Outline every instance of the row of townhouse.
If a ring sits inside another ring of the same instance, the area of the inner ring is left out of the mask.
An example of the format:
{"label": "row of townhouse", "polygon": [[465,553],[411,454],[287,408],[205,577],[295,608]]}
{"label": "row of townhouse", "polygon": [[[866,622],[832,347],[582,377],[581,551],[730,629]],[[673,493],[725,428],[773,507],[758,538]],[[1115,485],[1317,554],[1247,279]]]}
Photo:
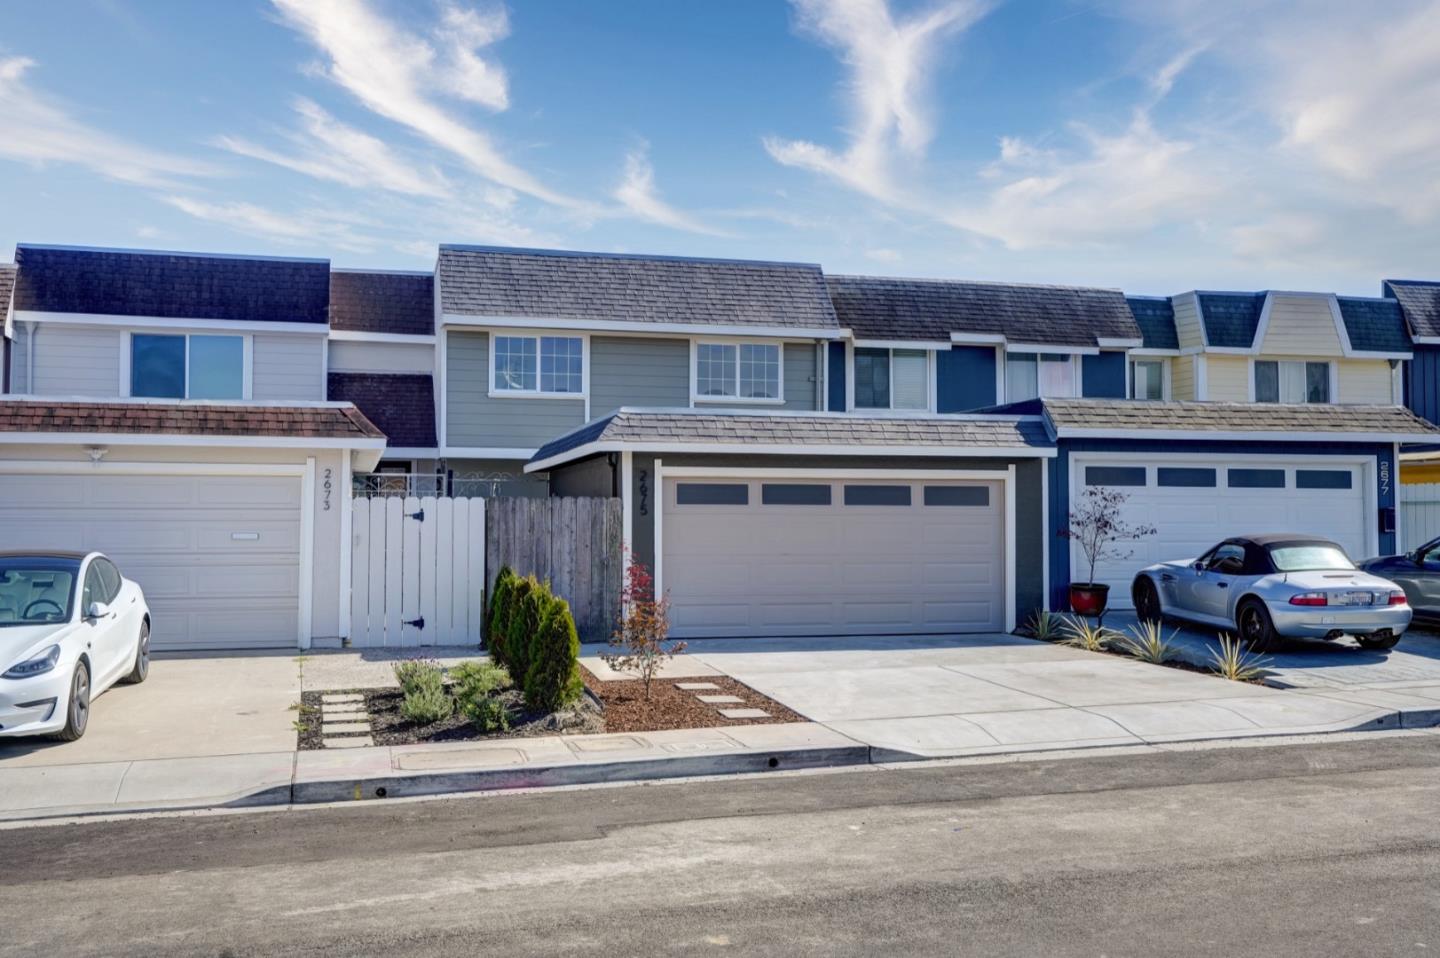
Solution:
{"label": "row of townhouse", "polygon": [[815,265],[442,245],[433,272],[343,271],[322,260],[23,245],[0,271],[4,324],[0,426],[0,547],[104,549],[143,583],[156,611],[157,648],[289,647],[349,634],[350,491],[395,489],[456,495],[603,495],[622,499],[627,544],[671,595],[676,634],[737,636],[1010,630],[1036,607],[1064,608],[1067,583],[1089,575],[1059,529],[1087,485],[1125,489],[1129,518],[1159,530],[1095,571],[1124,607],[1133,570],[1156,559],[1196,554],[1225,534],[1278,528],[1332,536],[1356,556],[1396,551],[1401,457],[1423,457],[1440,430],[1440,284],[1388,281],[1376,299],[1307,292],[1189,292],[1169,297],[1130,297],[1111,289],[827,275]]}

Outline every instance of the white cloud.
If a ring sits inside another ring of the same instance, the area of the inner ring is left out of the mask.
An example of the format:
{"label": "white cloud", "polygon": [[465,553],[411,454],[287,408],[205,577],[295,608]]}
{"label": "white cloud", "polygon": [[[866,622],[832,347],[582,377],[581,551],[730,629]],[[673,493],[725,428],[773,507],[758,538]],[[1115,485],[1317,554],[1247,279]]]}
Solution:
{"label": "white cloud", "polygon": [[447,41],[449,58],[440,58],[431,43],[377,14],[365,0],[271,0],[287,24],[304,35],[327,56],[324,74],[377,114],[406,127],[456,156],[474,171],[504,187],[559,206],[578,207],[584,204],[548,188],[530,173],[505,157],[487,134],[463,122],[431,97],[434,93],[446,94],[501,110],[508,102],[503,73],[487,68],[474,50],[480,39],[500,36],[495,23],[457,6],[448,7],[443,17],[452,24],[458,38]]}
{"label": "white cloud", "polygon": [[477,51],[504,38],[509,32],[508,15],[502,6],[485,12],[464,8],[453,2],[444,4],[440,26],[435,32],[435,38],[446,45],[450,70],[439,75],[439,81],[443,88],[455,96],[501,111],[509,107],[508,79],[503,66],[480,57]]}
{"label": "white cloud", "polygon": [[893,16],[885,0],[794,0],[800,28],[836,50],[851,73],[847,86],[852,116],[849,145],[841,152],[812,142],[768,137],[763,142],[770,155],[780,163],[825,174],[864,194],[884,200],[895,200],[901,191],[894,178],[893,161],[897,153],[914,161],[922,157],[935,132],[926,103],[931,68],[941,40],[968,27],[983,16],[988,6],[978,0],[951,0],[900,21]]}
{"label": "white cloud", "polygon": [[885,263],[893,263],[901,261],[903,257],[899,251],[889,248],[872,248],[864,251],[864,256],[873,261]]}
{"label": "white cloud", "polygon": [[700,222],[692,216],[666,203],[660,196],[656,186],[653,168],[648,157],[648,144],[642,144],[626,154],[624,179],[614,192],[614,198],[627,210],[641,219],[675,229],[710,235],[725,235]]}
{"label": "white cloud", "polygon": [[216,145],[234,153],[277,165],[309,176],[363,189],[378,188],[410,195],[444,198],[453,190],[437,168],[418,165],[413,159],[397,154],[384,141],[339,121],[312,101],[301,98],[294,105],[303,129],[286,134],[294,150],[287,153],[258,145],[240,137],[222,136],[215,139]]}
{"label": "white cloud", "polygon": [[145,186],[174,188],[190,178],[216,175],[217,171],[209,165],[174,154],[150,149],[104,132],[76,118],[63,106],[54,102],[26,82],[26,74],[36,65],[34,60],[23,57],[0,58],[0,148],[0,156],[35,165],[58,163],[82,166],[112,180]]}
{"label": "white cloud", "polygon": [[283,213],[244,201],[223,201],[213,202],[180,195],[162,196],[165,202],[195,218],[220,224],[244,233],[287,244],[321,248],[330,247],[356,252],[368,252],[376,247],[375,240],[356,231],[356,218],[351,215],[321,210],[301,210]]}

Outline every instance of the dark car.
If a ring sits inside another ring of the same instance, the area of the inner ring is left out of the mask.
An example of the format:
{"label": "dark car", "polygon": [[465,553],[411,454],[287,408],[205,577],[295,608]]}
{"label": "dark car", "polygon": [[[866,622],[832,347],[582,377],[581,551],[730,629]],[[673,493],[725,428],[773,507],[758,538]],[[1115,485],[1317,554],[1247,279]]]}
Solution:
{"label": "dark car", "polygon": [[1395,582],[1404,590],[1417,622],[1432,626],[1440,625],[1440,537],[1404,554],[1368,559],[1358,564],[1363,570]]}

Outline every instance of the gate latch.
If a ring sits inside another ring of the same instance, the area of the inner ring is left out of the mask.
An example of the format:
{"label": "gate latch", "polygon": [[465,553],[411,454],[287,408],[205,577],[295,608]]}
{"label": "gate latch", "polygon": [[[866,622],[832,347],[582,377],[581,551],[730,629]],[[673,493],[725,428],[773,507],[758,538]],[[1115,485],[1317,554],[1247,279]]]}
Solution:
{"label": "gate latch", "polygon": [[423,522],[425,518],[424,510],[422,508],[413,513],[406,514],[406,517],[414,519]]}
{"label": "gate latch", "polygon": [[413,620],[402,621],[402,625],[409,626],[422,630],[425,628],[425,621],[423,616]]}

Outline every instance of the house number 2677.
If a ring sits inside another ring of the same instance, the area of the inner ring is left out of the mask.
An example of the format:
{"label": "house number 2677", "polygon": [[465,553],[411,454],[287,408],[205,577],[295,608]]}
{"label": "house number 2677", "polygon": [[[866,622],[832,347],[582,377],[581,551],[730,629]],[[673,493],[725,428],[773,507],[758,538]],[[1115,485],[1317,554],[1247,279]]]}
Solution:
{"label": "house number 2677", "polygon": [[332,507],[333,471],[331,468],[325,468],[323,472],[322,495],[322,501],[323,511],[330,511]]}

